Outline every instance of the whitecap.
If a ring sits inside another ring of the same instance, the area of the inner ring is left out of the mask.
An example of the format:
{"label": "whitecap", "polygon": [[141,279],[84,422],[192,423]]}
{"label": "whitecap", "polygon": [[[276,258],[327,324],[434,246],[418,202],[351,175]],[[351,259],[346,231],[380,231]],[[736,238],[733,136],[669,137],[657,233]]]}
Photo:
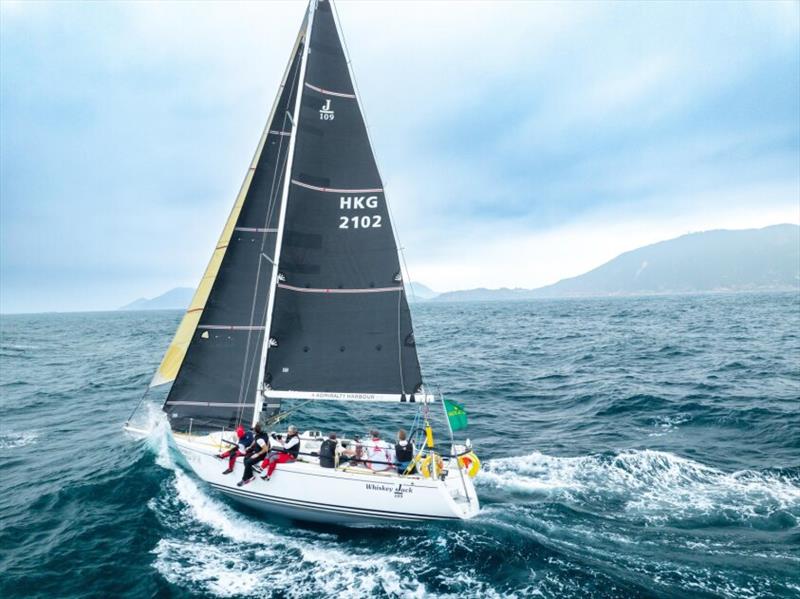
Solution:
{"label": "whitecap", "polygon": [[38,431],[30,431],[28,432],[8,432],[0,433],[0,450],[7,449],[15,449],[35,444],[39,436]]}
{"label": "whitecap", "polygon": [[478,484],[522,493],[541,494],[560,500],[593,505],[602,509],[604,504],[622,505],[624,514],[654,523],[665,522],[670,520],[708,516],[742,521],[754,518],[768,518],[780,511],[795,522],[800,518],[800,487],[798,481],[774,474],[748,470],[729,473],[670,453],[651,450],[629,450],[612,457],[600,456],[556,457],[536,452],[523,456],[490,460],[477,479]]}

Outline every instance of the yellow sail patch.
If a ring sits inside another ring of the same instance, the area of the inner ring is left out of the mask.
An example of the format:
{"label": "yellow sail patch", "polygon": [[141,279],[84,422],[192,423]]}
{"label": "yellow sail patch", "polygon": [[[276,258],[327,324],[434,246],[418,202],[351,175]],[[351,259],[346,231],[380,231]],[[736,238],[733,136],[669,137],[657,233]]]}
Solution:
{"label": "yellow sail patch", "polygon": [[[252,161],[230,214],[228,218],[206,269],[189,306],[150,384],[150,388],[175,381],[204,309],[224,256],[225,252],[234,230],[269,133],[269,129],[274,117],[280,95],[280,90],[275,99],[273,106]],[[291,56],[294,57],[300,44],[304,38],[308,15],[307,13],[297,37]],[[292,61],[290,58],[283,76],[281,88],[285,85]]]}
{"label": "yellow sail patch", "polygon": [[264,145],[268,133],[266,129],[260,141],[256,154],[246,176],[231,212],[206,269],[188,308],[150,384],[153,387],[172,382],[176,377],[187,351],[190,342],[194,334],[216,278],[228,244],[232,235],[251,182],[254,170]]}

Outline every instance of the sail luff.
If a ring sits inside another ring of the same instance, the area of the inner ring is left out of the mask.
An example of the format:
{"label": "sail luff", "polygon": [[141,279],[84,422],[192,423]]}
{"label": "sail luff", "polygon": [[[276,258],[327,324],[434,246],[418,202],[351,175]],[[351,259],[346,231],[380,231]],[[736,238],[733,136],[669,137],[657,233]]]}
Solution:
{"label": "sail luff", "polygon": [[265,322],[265,332],[263,338],[255,398],[255,407],[253,417],[253,426],[258,422],[263,404],[263,383],[267,357],[270,345],[270,337],[275,299],[275,292],[278,280],[280,257],[285,226],[287,201],[289,193],[299,120],[299,115],[307,67],[311,33],[313,28],[315,0],[310,0],[304,22],[305,26],[303,54],[301,60],[294,108],[290,120],[292,127],[284,173],[277,235],[270,285],[270,292],[268,300]]}
{"label": "sail luff", "polygon": [[196,331],[221,265],[252,182],[255,170],[263,152],[277,108],[280,103],[281,92],[287,81],[297,49],[303,37],[305,26],[305,20],[298,34],[281,80],[281,83],[250,164],[235,200],[210,259],[186,311],[149,385],[152,388],[173,382],[177,376],[187,352],[190,342]]}

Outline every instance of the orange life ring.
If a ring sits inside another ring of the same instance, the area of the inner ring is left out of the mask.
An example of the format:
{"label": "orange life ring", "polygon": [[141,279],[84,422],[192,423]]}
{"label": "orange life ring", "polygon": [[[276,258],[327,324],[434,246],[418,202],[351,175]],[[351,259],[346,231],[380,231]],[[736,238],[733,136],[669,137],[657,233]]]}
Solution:
{"label": "orange life ring", "polygon": [[464,455],[458,457],[458,463],[466,470],[469,477],[474,478],[480,470],[481,464],[479,459],[472,451]]}

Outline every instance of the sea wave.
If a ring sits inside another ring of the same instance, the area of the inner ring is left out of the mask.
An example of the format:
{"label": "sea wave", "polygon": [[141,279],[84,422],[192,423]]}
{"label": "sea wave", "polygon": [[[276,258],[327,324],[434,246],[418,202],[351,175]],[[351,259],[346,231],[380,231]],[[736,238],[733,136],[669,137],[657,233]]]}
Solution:
{"label": "sea wave", "polygon": [[737,524],[769,529],[787,529],[797,525],[800,515],[800,476],[745,470],[729,473],[671,453],[651,450],[628,450],[612,456],[555,457],[536,452],[527,455],[490,460],[477,480],[478,484],[520,493],[543,494],[555,500],[604,511],[617,509],[628,517],[652,524],[697,524],[700,519],[707,525]]}
{"label": "sea wave", "polygon": [[38,431],[30,431],[28,432],[4,432],[0,433],[0,450],[21,448],[30,445],[35,444],[39,436]]}
{"label": "sea wave", "polygon": [[160,495],[152,500],[149,506],[172,533],[161,539],[154,550],[156,568],[167,580],[175,584],[193,586],[201,591],[224,597],[243,595],[269,595],[279,589],[282,596],[299,597],[315,594],[331,595],[340,593],[416,597],[429,597],[426,587],[413,576],[412,556],[382,554],[340,547],[331,535],[312,534],[297,530],[289,534],[279,532],[263,520],[247,518],[205,492],[194,479],[174,463],[166,434],[158,439],[157,462],[173,474]]}

